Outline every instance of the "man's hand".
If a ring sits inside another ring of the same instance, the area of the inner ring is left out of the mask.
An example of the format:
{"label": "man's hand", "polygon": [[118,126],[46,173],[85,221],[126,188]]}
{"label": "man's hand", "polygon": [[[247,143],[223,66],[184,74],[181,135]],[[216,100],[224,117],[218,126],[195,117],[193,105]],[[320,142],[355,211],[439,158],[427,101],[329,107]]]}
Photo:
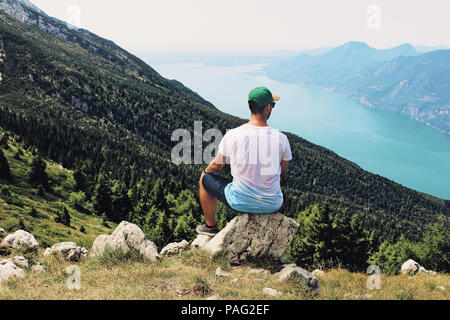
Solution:
{"label": "man's hand", "polygon": [[205,173],[214,173],[220,170],[225,166],[227,158],[218,152],[215,158],[208,166],[202,174],[202,178],[204,174]]}

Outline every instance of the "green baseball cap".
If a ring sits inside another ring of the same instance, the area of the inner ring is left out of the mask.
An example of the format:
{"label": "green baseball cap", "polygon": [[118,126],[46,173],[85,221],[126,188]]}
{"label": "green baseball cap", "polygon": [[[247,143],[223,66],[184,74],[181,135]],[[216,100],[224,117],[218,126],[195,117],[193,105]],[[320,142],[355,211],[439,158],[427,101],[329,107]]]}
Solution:
{"label": "green baseball cap", "polygon": [[273,95],[268,88],[264,87],[258,87],[254,89],[249,93],[248,101],[255,101],[258,107],[263,107],[276,101],[280,101],[280,96],[276,95]]}

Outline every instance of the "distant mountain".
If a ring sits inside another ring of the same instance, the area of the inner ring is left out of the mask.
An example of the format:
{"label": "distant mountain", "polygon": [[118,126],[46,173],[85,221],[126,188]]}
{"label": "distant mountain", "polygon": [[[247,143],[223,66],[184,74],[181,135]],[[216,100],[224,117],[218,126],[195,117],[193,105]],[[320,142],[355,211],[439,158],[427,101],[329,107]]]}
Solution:
{"label": "distant mountain", "polygon": [[282,61],[284,59],[293,57],[303,53],[313,55],[319,55],[334,49],[330,47],[326,47],[322,48],[319,48],[301,51],[292,51],[282,50],[263,52],[242,52],[220,53],[148,53],[144,52],[139,55],[146,61],[153,64],[166,64],[189,63],[197,63],[209,66],[236,66],[262,64],[271,64]]}
{"label": "distant mountain", "polygon": [[[174,130],[184,128],[193,131],[194,121],[202,121],[204,130],[215,127],[223,133],[248,121],[221,112],[197,94],[178,82],[165,79],[143,61],[108,40],[99,37],[87,31],[69,28],[65,23],[46,16],[16,1],[1,1],[0,20],[0,127],[17,134],[26,148],[35,148],[47,158],[76,173],[77,190],[82,191],[90,205],[97,199],[97,215],[102,208],[109,218],[116,212],[109,208],[111,201],[100,203],[94,194],[103,193],[107,200],[113,188],[120,198],[114,198],[116,205],[125,210],[130,208],[126,217],[143,227],[152,228],[156,218],[162,227],[159,232],[168,237],[173,234],[178,221],[187,232],[194,232],[191,224],[202,219],[198,199],[188,200],[190,206],[172,210],[185,191],[198,196],[198,181],[203,165],[176,165],[171,160],[171,150],[178,142],[171,139]],[[410,239],[419,239],[426,225],[435,221],[439,214],[450,215],[450,202],[405,187],[379,175],[369,173],[354,163],[343,158],[331,151],[287,132],[294,158],[289,168],[289,177],[283,187],[286,199],[281,211],[292,218],[308,205],[325,201],[356,214],[363,215],[365,228],[379,232],[385,238],[403,235]],[[19,13],[20,20],[5,12]]]}
{"label": "distant mountain", "polygon": [[417,51],[421,53],[425,53],[438,50],[450,50],[450,46],[443,45],[435,46],[429,46],[417,45],[413,47],[417,50],[415,51]]}
{"label": "distant mountain", "polygon": [[450,133],[450,50],[443,50],[422,54],[418,53],[411,44],[404,44],[391,49],[381,50],[373,48],[362,42],[349,42],[322,55],[314,56],[304,54],[269,65],[265,69],[268,75],[277,80],[327,88],[350,97],[372,107],[401,112],[438,129],[443,132]]}
{"label": "distant mountain", "polygon": [[351,96],[359,99],[370,106],[388,110],[394,110],[408,115],[417,120],[421,121],[442,131],[450,134],[450,50],[439,50],[430,52],[419,56],[411,57],[402,56],[368,69],[364,77],[357,79],[360,83],[354,85],[354,92]]}

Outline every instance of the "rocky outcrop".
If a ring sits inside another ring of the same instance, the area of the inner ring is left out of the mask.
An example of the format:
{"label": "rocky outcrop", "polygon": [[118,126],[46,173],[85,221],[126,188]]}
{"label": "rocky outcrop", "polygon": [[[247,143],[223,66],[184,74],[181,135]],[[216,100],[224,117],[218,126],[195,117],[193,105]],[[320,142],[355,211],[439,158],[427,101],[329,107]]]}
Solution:
{"label": "rocky outcrop", "polygon": [[424,274],[436,275],[436,272],[434,271],[427,270],[418,263],[415,261],[411,259],[407,260],[409,261],[404,262],[401,268],[401,274],[408,275],[412,276],[416,274]]}
{"label": "rocky outcrop", "polygon": [[33,235],[23,230],[19,230],[14,233],[8,235],[1,241],[0,246],[5,248],[9,248],[22,251],[25,253],[31,253],[33,257],[35,263],[39,263],[39,251],[38,253],[39,243],[35,239]]}
{"label": "rocky outcrop", "polygon": [[107,247],[113,250],[120,250],[127,254],[132,249],[139,251],[145,259],[152,261],[159,260],[160,256],[154,243],[148,240],[142,230],[137,225],[124,221],[120,223],[120,224],[110,236],[104,235],[97,237],[93,244],[90,254],[91,257],[98,256],[102,254]]}
{"label": "rocky outcrop", "polygon": [[63,242],[54,245],[50,248],[47,248],[44,253],[44,256],[49,256],[53,255],[59,259],[65,261],[77,262],[87,257],[87,252],[86,248],[78,246],[72,242]]}
{"label": "rocky outcrop", "polygon": [[294,264],[290,264],[288,265],[284,265],[284,267],[281,271],[276,274],[279,276],[279,281],[285,281],[292,277],[294,277],[299,279],[309,287],[314,293],[318,293],[319,289],[319,283],[318,281],[312,274],[305,270],[299,267]]}
{"label": "rocky outcrop", "polygon": [[39,28],[44,31],[49,33],[61,39],[66,40],[73,39],[74,37],[70,32],[68,24],[49,17],[43,12],[35,6],[31,4],[26,1],[22,1],[0,0],[0,10],[17,19],[28,24]]}
{"label": "rocky outcrop", "polygon": [[5,282],[11,278],[17,277],[21,278],[25,277],[25,273],[23,269],[18,266],[14,263],[13,259],[2,259],[4,260],[0,260],[0,285],[4,282]]}
{"label": "rocky outcrop", "polygon": [[284,262],[284,257],[287,249],[295,235],[299,226],[294,220],[279,213],[270,215],[254,214],[243,214],[236,217],[228,223],[226,227],[218,233],[215,237],[211,238],[203,235],[199,235],[190,246],[203,248],[213,254],[221,252],[227,253],[232,264],[239,264],[247,261],[261,259],[267,259]]}
{"label": "rocky outcrop", "polygon": [[162,257],[166,257],[177,256],[181,254],[183,252],[189,247],[189,243],[185,240],[182,241],[177,243],[171,243],[166,246],[161,250],[160,255]]}

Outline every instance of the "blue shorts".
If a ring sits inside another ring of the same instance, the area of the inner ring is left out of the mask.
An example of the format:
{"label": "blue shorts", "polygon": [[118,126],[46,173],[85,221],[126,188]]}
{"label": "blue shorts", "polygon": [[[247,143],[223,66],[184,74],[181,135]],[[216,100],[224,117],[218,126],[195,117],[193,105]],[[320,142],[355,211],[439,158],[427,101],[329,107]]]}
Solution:
{"label": "blue shorts", "polygon": [[210,173],[205,173],[205,174],[202,179],[202,184],[205,189],[208,193],[212,195],[229,207],[231,208],[226,198],[225,193],[225,187],[232,182],[232,180]]}

